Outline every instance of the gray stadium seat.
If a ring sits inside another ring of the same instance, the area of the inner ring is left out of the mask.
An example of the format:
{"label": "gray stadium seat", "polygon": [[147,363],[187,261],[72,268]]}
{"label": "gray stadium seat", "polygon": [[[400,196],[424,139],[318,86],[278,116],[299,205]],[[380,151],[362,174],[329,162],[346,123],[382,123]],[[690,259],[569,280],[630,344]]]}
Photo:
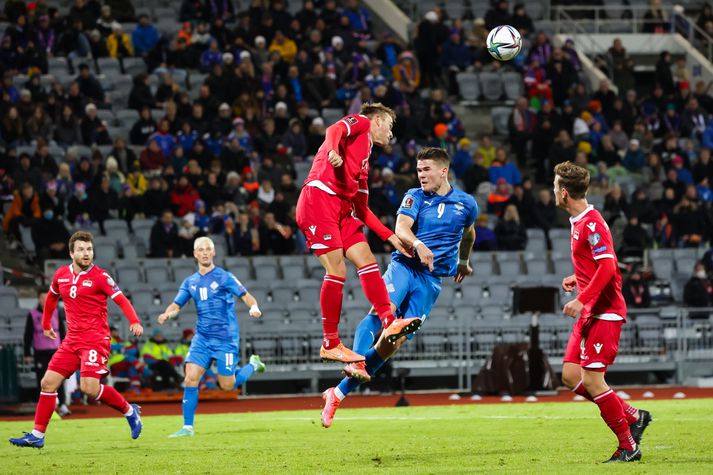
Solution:
{"label": "gray stadium seat", "polygon": [[322,112],[322,116],[324,120],[326,126],[329,126],[341,119],[345,115],[343,109],[339,108],[325,108]]}
{"label": "gray stadium seat", "polygon": [[282,306],[289,306],[290,303],[294,301],[295,295],[294,289],[282,286],[273,286],[270,292],[272,297],[272,301],[279,303],[284,305]]}
{"label": "gray stadium seat", "polygon": [[186,278],[196,272],[196,265],[192,259],[182,259],[178,260],[172,260],[172,267],[175,283],[181,283]]}
{"label": "gray stadium seat", "polygon": [[523,95],[524,89],[522,76],[516,72],[506,72],[502,74],[502,79],[504,86],[505,94],[508,100],[515,100]]}
{"label": "gray stadium seat", "polygon": [[461,72],[456,75],[456,77],[461,97],[465,101],[477,101],[481,95],[481,88],[479,79],[477,74],[470,72]]}
{"label": "gray stadium seat", "polygon": [[521,271],[521,266],[519,261],[505,261],[505,262],[499,262],[500,272],[501,275],[516,276],[521,274],[522,270]]}
{"label": "gray stadium seat", "polygon": [[531,260],[527,260],[526,264],[527,270],[528,275],[533,276],[540,276],[544,274],[548,273],[548,267],[546,259],[533,259]]}
{"label": "gray stadium seat", "polygon": [[233,256],[229,256],[224,258],[224,265],[225,269],[231,272],[240,280],[250,280],[252,277],[251,267],[248,258],[244,257]]}
{"label": "gray stadium seat", "polygon": [[13,287],[0,286],[0,307],[3,311],[17,308],[19,303],[18,301],[17,292]]}
{"label": "gray stadium seat", "polygon": [[512,112],[512,108],[508,107],[497,106],[491,109],[491,116],[493,123],[494,133],[495,135],[504,136],[508,135],[508,123],[509,117]]}
{"label": "gray stadium seat", "polygon": [[279,278],[278,266],[277,259],[273,256],[257,256],[252,258],[252,263],[256,279],[261,281],[270,282]]}
{"label": "gray stadium seat", "polygon": [[148,312],[154,309],[154,298],[152,293],[150,290],[142,289],[138,289],[131,292],[131,300],[132,304],[138,312]]}
{"label": "gray stadium seat", "polygon": [[103,58],[97,58],[98,74],[101,74],[107,77],[116,77],[121,74],[121,67],[118,59],[109,57]]}
{"label": "gray stadium seat", "polygon": [[146,282],[149,284],[155,284],[167,281],[170,281],[170,276],[167,267],[151,267],[145,268]]}
{"label": "gray stadium seat", "polygon": [[567,258],[559,259],[553,261],[554,267],[554,272],[556,276],[562,277],[567,276],[573,274],[573,268],[571,259]]}
{"label": "gray stadium seat", "polygon": [[485,99],[492,101],[499,101],[503,94],[503,79],[502,74],[490,72],[481,72],[479,77],[482,88],[482,92]]}
{"label": "gray stadium seat", "polygon": [[124,58],[123,61],[124,72],[133,76],[138,74],[147,72],[147,68],[146,64],[142,58],[130,58]]}
{"label": "gray stadium seat", "polygon": [[295,281],[301,279],[305,277],[305,269],[303,264],[284,264],[283,262],[282,269],[283,279],[287,281]]}
{"label": "gray stadium seat", "polygon": [[669,279],[672,277],[674,270],[674,262],[672,259],[660,258],[661,259],[656,259],[651,262],[655,276],[660,279]]}
{"label": "gray stadium seat", "polygon": [[141,272],[137,264],[127,262],[121,265],[117,265],[115,274],[114,278],[122,285],[141,281]]}

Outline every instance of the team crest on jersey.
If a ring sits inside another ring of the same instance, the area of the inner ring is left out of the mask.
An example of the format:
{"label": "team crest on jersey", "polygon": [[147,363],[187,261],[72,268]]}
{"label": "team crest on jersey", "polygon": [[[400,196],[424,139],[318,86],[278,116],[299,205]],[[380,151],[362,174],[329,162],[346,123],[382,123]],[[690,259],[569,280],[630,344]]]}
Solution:
{"label": "team crest on jersey", "polygon": [[217,282],[214,281],[210,284],[210,288],[214,291],[219,287],[219,284]]}
{"label": "team crest on jersey", "polygon": [[346,117],[345,120],[349,125],[354,125],[357,123],[357,119],[354,117],[352,116],[348,116],[350,117]]}
{"label": "team crest on jersey", "polygon": [[454,205],[455,209],[460,211],[464,209],[464,205],[460,202],[459,202],[455,204]]}
{"label": "team crest on jersey", "polygon": [[576,240],[580,239],[579,238],[579,231],[575,231],[573,234],[573,238]]}
{"label": "team crest on jersey", "polygon": [[110,287],[114,287],[115,286],[115,282],[111,277],[107,277],[107,283]]}
{"label": "team crest on jersey", "polygon": [[404,197],[401,207],[404,209],[411,209],[414,203],[414,199],[410,196],[408,196],[408,195]]}
{"label": "team crest on jersey", "polygon": [[327,241],[332,239],[332,235],[330,234],[326,234],[323,236],[323,240]]}
{"label": "team crest on jersey", "polygon": [[596,227],[596,223],[595,222],[591,222],[586,225],[590,230],[592,232],[594,232]]}
{"label": "team crest on jersey", "polygon": [[85,279],[82,284],[82,286],[87,287],[92,287],[93,283],[91,280]]}
{"label": "team crest on jersey", "polygon": [[588,240],[591,246],[595,246],[596,245],[601,241],[601,237],[599,233],[593,233],[592,235],[591,233],[588,239]]}

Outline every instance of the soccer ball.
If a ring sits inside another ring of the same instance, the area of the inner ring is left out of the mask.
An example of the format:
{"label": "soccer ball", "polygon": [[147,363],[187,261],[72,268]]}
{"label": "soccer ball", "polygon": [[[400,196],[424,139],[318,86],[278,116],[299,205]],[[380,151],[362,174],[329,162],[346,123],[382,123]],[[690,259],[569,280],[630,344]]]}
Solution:
{"label": "soccer ball", "polygon": [[508,25],[500,25],[491,30],[486,41],[488,51],[497,61],[509,61],[516,57],[522,47],[522,39],[520,34],[516,28]]}

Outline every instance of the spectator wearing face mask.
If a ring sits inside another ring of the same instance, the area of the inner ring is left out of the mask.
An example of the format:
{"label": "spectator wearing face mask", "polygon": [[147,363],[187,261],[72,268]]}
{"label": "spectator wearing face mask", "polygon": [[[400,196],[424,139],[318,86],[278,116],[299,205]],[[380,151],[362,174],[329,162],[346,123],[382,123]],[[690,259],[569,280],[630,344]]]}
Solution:
{"label": "spectator wearing face mask", "polygon": [[[684,290],[684,303],[690,307],[709,307],[713,305],[713,285],[706,272],[704,264],[699,261],[694,265],[694,271],[692,276],[685,285]],[[706,312],[698,316],[704,318],[708,318],[708,313]],[[691,317],[697,316],[697,314],[691,313]]]}

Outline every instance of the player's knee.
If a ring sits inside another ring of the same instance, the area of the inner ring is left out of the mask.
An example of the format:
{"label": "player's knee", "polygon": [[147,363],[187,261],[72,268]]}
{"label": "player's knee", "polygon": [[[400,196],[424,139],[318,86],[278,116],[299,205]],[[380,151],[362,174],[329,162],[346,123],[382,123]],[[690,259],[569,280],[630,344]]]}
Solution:
{"label": "player's knee", "polygon": [[89,384],[83,380],[80,383],[80,391],[87,396],[94,399],[99,395],[99,389],[98,385]]}
{"label": "player's knee", "polygon": [[580,374],[573,374],[572,372],[564,371],[562,374],[562,382],[567,388],[572,389],[580,382],[581,378]]}
{"label": "player's knee", "polygon": [[233,390],[235,385],[235,381],[234,380],[230,381],[219,380],[218,383],[219,388],[224,391],[229,391]]}
{"label": "player's knee", "polygon": [[199,383],[199,378],[192,377],[192,375],[186,374],[184,378],[184,385],[187,387],[197,387]]}
{"label": "player's knee", "polygon": [[604,379],[604,373],[597,372],[593,371],[584,371],[582,378],[582,384],[587,391],[591,395],[596,395],[607,390],[607,385]]}
{"label": "player's knee", "polygon": [[54,392],[58,389],[59,385],[51,378],[45,375],[42,379],[40,383],[41,389],[41,391],[46,392]]}

